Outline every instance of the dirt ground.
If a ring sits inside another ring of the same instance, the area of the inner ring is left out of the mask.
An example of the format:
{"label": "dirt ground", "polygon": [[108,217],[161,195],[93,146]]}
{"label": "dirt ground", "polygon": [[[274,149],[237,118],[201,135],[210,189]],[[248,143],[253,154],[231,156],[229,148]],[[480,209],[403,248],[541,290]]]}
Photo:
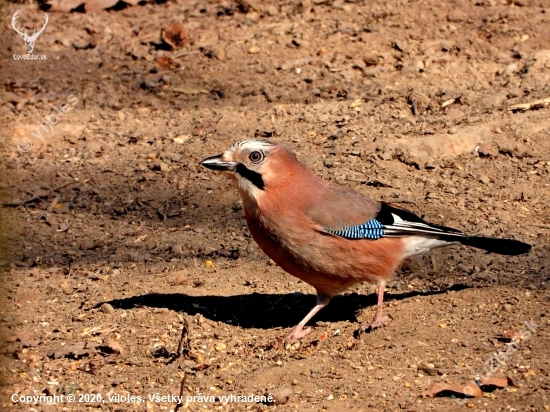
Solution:
{"label": "dirt ground", "polygon": [[[550,98],[550,4],[549,0],[396,1],[178,1],[115,8],[98,14],[49,12],[49,25],[36,41],[34,53],[48,56],[44,61],[15,61],[12,54],[24,54],[24,42],[11,27],[11,16],[19,9],[23,27],[40,27],[43,14],[34,3],[3,3],[0,43],[2,86],[0,111],[3,160],[0,183],[2,196],[2,293],[0,305],[3,336],[0,403],[2,410],[61,411],[107,410],[114,411],[174,410],[177,402],[160,396],[179,395],[183,378],[184,410],[451,411],[550,411],[550,244],[550,104],[513,110],[513,105]],[[374,316],[374,287],[365,283],[338,297],[312,320],[313,332],[296,345],[284,347],[279,340],[314,306],[314,290],[272,264],[249,236],[238,195],[225,178],[198,165],[202,158],[219,153],[236,141],[263,137],[287,144],[315,173],[374,198],[397,203],[433,222],[481,235],[516,238],[534,245],[528,256],[504,257],[456,246],[407,261],[389,284],[385,307],[392,320],[387,327],[356,337],[358,325]],[[434,398],[421,396],[432,382],[464,384],[489,371],[506,375],[513,384],[503,388],[485,387],[481,398],[453,399],[448,392]],[[178,20],[190,31],[176,50],[161,40],[161,28]],[[220,401],[220,396],[272,395],[278,403]],[[64,396],[63,401],[23,403],[21,396]],[[190,323],[182,357],[175,356],[184,322]],[[62,116],[57,109],[62,106],[72,109]]]}

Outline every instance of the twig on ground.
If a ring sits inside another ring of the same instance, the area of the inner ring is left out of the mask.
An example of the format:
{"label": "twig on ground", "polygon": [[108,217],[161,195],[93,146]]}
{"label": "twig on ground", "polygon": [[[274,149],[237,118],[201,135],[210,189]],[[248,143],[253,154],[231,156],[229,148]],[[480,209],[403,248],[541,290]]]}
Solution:
{"label": "twig on ground", "polygon": [[2,206],[7,207],[17,207],[25,204],[34,202],[43,198],[47,197],[53,193],[58,191],[70,185],[78,183],[87,183],[90,179],[81,182],[76,178],[72,181],[64,184],[58,187],[51,189],[44,193],[36,196],[34,196],[29,199],[23,201],[2,203]]}
{"label": "twig on ground", "polygon": [[510,106],[509,110],[515,111],[514,110],[520,111],[519,110],[523,111],[535,109],[545,106],[549,104],[550,104],[550,97],[547,98],[538,100],[528,103],[523,103]]}

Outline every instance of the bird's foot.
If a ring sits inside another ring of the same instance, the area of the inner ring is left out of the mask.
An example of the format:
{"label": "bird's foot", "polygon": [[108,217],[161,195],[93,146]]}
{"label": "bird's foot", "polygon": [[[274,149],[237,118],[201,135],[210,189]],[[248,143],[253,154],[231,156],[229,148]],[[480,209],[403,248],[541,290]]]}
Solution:
{"label": "bird's foot", "polygon": [[361,325],[359,329],[359,333],[368,332],[369,332],[377,328],[384,326],[388,323],[389,323],[390,319],[388,316],[382,316],[381,314],[377,314],[371,323],[364,323]]}
{"label": "bird's foot", "polygon": [[291,344],[299,340],[308,334],[312,331],[311,327],[308,327],[304,329],[302,326],[298,325],[297,326],[293,328],[291,332],[285,337],[284,342],[287,343]]}

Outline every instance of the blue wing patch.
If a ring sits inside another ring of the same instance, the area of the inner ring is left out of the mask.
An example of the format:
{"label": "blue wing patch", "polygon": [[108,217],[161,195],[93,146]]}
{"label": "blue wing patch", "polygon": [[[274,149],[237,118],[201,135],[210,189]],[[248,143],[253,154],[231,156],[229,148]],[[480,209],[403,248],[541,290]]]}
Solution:
{"label": "blue wing patch", "polygon": [[384,234],[384,227],[377,219],[373,219],[363,224],[350,227],[345,227],[339,230],[327,228],[325,231],[331,234],[338,236],[344,237],[350,239],[377,239],[381,238]]}

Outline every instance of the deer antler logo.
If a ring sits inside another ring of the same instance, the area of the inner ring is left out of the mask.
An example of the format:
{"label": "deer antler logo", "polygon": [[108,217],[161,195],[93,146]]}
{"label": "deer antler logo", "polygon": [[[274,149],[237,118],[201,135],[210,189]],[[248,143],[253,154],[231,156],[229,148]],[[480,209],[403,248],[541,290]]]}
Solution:
{"label": "deer antler logo", "polygon": [[27,35],[26,30],[24,32],[20,32],[19,27],[16,27],[16,22],[19,16],[18,15],[19,11],[16,11],[12,18],[12,26],[15,31],[20,35],[26,43],[26,47],[28,54],[32,54],[35,44],[37,38],[44,30],[49,20],[47,13],[44,16],[44,22],[42,27],[39,31],[34,30],[31,36]]}

